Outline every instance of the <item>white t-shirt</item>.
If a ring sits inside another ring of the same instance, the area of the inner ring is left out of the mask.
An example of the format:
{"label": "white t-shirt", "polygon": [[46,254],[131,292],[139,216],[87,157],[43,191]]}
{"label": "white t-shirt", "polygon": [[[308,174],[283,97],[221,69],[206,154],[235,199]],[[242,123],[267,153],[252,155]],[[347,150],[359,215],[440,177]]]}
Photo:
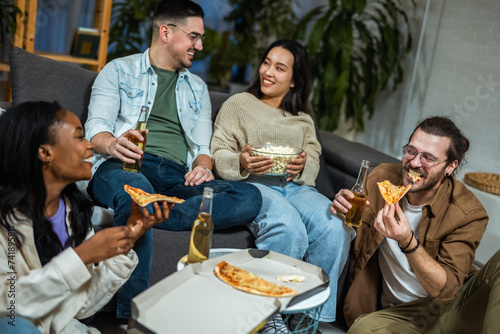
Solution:
{"label": "white t-shirt", "polygon": [[[418,281],[416,276],[410,266],[405,254],[401,252],[398,242],[392,239],[385,238],[379,248],[379,263],[382,274],[382,292],[381,303],[384,308],[392,304],[396,305],[428,296],[427,292]],[[412,229],[415,233],[416,238],[418,234],[418,229],[422,216],[422,206],[414,206],[410,205],[404,196],[400,203],[401,207],[409,222]]]}

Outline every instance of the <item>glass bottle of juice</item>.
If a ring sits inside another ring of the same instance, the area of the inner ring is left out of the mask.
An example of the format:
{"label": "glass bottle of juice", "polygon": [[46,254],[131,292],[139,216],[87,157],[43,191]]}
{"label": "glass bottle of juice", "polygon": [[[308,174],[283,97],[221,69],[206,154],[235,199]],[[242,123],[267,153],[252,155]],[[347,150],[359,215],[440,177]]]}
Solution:
{"label": "glass bottle of juice", "polygon": [[[134,136],[130,136],[129,140],[140,148],[144,152],[146,145],[147,141],[146,128],[149,110],[149,107],[145,106],[142,106],[138,121],[137,120],[136,130],[140,132],[144,139],[142,142]],[[138,159],[132,164],[124,162],[123,165],[123,169],[127,171],[134,172],[139,172],[141,168],[143,156],[139,159]]]}
{"label": "glass bottle of juice", "polygon": [[361,226],[362,220],[362,215],[366,202],[367,195],[366,188],[366,181],[369,169],[370,161],[366,160],[363,160],[360,169],[356,183],[351,190],[354,194],[354,198],[349,200],[352,207],[347,213],[345,223],[353,227],[357,227]]}
{"label": "glass bottle of juice", "polygon": [[208,259],[211,246],[213,232],[214,230],[214,226],[211,219],[213,192],[213,188],[209,187],[205,187],[198,217],[193,224],[190,240],[190,243],[188,255],[188,263],[201,262]]}

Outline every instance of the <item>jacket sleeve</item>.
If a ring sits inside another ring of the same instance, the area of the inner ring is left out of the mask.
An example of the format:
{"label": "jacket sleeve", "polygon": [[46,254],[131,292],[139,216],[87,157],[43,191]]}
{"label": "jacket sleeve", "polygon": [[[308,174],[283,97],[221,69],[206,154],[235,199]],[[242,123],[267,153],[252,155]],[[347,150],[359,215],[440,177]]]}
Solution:
{"label": "jacket sleeve", "polygon": [[425,244],[426,251],[444,268],[447,278],[446,285],[438,296],[433,301],[438,304],[447,304],[452,302],[459,292],[470,273],[474,270],[473,265],[476,250],[488,223],[488,217],[485,210],[481,208],[476,208],[465,215],[459,223],[460,227],[451,232],[447,237],[440,241],[430,239],[426,239]]}
{"label": "jacket sleeve", "polygon": [[85,265],[73,248],[68,248],[56,256],[42,268],[30,270],[26,267],[22,270],[30,273],[19,277],[16,272],[16,266],[22,263],[16,263],[16,256],[22,257],[21,251],[11,258],[5,245],[2,245],[2,251],[0,251],[0,306],[2,310],[7,310],[10,305],[14,303],[16,313],[34,321],[54,312],[58,312],[66,299],[70,298],[79,305],[72,305],[78,312],[76,317],[83,318],[92,315],[108,302],[113,295],[126,281],[137,263],[137,257],[132,250],[128,256],[120,255],[102,262],[97,265]]}
{"label": "jacket sleeve", "polygon": [[[69,296],[77,291],[89,281],[91,276],[89,271],[80,258],[72,248],[68,248],[55,257],[48,263],[40,269],[31,270],[28,275],[18,277],[15,270],[17,264],[14,256],[13,261],[13,267],[9,269],[8,254],[3,249],[0,253],[0,306],[3,311],[11,304],[15,304],[16,312],[22,316],[34,320],[42,317],[52,312]],[[20,252],[16,252],[16,256],[20,256]]]}
{"label": "jacket sleeve", "polygon": [[132,249],[127,256],[123,255],[119,255],[104,261],[97,265],[92,265],[89,269],[91,276],[90,283],[87,289],[87,298],[76,316],[77,319],[81,319],[86,318],[94,314],[107,304],[108,302],[118,290],[128,279],[138,262],[137,255]]}
{"label": "jacket sleeve", "polygon": [[89,114],[85,126],[86,137],[89,141],[96,135],[102,132],[114,133],[116,123],[120,109],[121,104],[120,97],[118,71],[116,70],[114,62],[109,62],[99,73],[92,87],[92,91],[89,106]]}
{"label": "jacket sleeve", "polygon": [[212,135],[212,107],[208,90],[207,86],[203,82],[202,89],[200,99],[201,107],[201,111],[199,114],[192,131],[192,135],[195,141],[199,146],[198,154],[197,155],[202,154],[210,156],[210,142]]}

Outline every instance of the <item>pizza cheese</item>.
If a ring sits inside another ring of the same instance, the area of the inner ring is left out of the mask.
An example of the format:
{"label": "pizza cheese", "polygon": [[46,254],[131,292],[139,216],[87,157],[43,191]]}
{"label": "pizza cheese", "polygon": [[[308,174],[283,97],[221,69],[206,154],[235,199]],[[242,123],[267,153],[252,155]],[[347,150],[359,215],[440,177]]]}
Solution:
{"label": "pizza cheese", "polygon": [[272,297],[290,297],[299,294],[296,290],[268,281],[256,275],[245,270],[229,264],[223,261],[215,267],[214,272],[217,277],[226,283],[239,290],[254,294]]}
{"label": "pizza cheese", "polygon": [[388,205],[395,204],[406,194],[409,189],[410,189],[411,185],[405,186],[399,186],[393,185],[390,181],[386,180],[382,182],[377,182],[380,191],[382,196]]}
{"label": "pizza cheese", "polygon": [[143,207],[153,202],[158,201],[166,201],[170,203],[183,203],[185,199],[180,199],[176,197],[172,197],[159,194],[150,194],[146,192],[141,189],[132,187],[128,185],[124,185],[125,191],[130,195],[134,202],[138,204]]}
{"label": "pizza cheese", "polygon": [[422,175],[421,174],[416,172],[412,170],[409,170],[408,176],[410,177],[413,183],[415,183],[421,179],[422,177]]}

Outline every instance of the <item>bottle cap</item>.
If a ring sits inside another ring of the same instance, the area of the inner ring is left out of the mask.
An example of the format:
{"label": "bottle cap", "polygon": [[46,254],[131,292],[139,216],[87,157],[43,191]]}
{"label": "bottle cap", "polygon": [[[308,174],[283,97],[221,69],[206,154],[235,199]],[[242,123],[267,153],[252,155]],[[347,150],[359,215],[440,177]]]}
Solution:
{"label": "bottle cap", "polygon": [[213,188],[208,186],[204,188],[203,196],[206,197],[212,198],[213,196]]}

